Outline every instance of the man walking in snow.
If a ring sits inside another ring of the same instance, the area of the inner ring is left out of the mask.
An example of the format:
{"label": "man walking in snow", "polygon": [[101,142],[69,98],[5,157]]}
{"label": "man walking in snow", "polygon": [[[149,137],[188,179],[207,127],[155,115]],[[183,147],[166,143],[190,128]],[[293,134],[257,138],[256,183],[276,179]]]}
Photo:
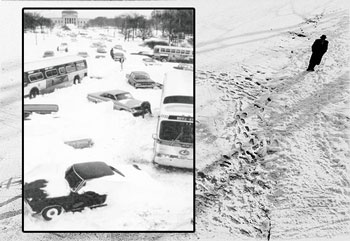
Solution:
{"label": "man walking in snow", "polygon": [[114,60],[114,57],[113,48],[111,48],[110,53],[112,59]]}
{"label": "man walking in snow", "polygon": [[120,59],[121,67],[121,72],[123,69],[124,58],[122,58]]}
{"label": "man walking in snow", "polygon": [[309,67],[308,65],[307,71],[314,71],[314,69],[315,65],[319,65],[323,56],[326,52],[328,48],[328,42],[326,39],[325,41],[326,37],[327,36],[323,35],[320,38],[320,39],[315,40],[315,41],[312,46],[312,55],[309,62]]}

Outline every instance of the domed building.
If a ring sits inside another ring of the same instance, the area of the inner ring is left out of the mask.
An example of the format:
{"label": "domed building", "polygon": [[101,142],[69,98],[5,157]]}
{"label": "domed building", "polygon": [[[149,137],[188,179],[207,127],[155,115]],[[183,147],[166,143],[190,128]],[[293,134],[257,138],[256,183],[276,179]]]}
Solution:
{"label": "domed building", "polygon": [[68,24],[72,24],[78,27],[84,27],[87,23],[90,20],[86,18],[78,18],[78,12],[73,10],[65,10],[63,11],[62,12],[62,17],[60,18],[51,18],[54,24],[59,26],[63,26]]}

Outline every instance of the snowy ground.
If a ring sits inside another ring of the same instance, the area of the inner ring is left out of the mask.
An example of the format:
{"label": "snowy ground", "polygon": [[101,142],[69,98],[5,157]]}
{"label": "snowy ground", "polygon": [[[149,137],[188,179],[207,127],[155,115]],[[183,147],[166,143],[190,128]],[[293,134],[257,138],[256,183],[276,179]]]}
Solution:
{"label": "snowy ground", "polygon": [[[346,1],[297,1],[253,1],[249,4],[238,1],[229,1],[220,5],[208,2],[204,4],[196,3],[197,22],[196,89],[196,163],[197,167],[196,216],[196,234],[46,234],[30,235],[33,240],[59,240],[67,238],[77,240],[293,240],[313,241],[348,240],[350,236],[349,157],[349,17],[349,8]],[[27,240],[28,236],[20,233],[21,221],[16,210],[21,208],[19,198],[7,205],[0,206],[2,235],[9,240]],[[305,73],[309,58],[311,44],[322,34],[326,34],[330,42],[329,49],[315,73]],[[4,191],[16,190],[16,185]],[[20,176],[19,170],[14,174]],[[303,33],[306,37],[297,36]],[[10,145],[15,146],[13,139]]]}
{"label": "snowy ground", "polygon": [[[117,30],[94,29],[89,31],[90,39],[79,35],[73,43],[70,36],[57,36],[58,29],[54,29],[51,33],[45,34],[25,33],[25,60],[30,61],[41,58],[40,54],[47,50],[54,50],[62,42],[68,42],[68,53],[57,53],[61,55],[70,55],[79,51],[89,52],[88,65],[89,76],[82,80],[82,84],[57,90],[53,93],[40,96],[34,99],[25,99],[24,103],[58,104],[59,112],[54,115],[33,115],[24,124],[24,160],[25,182],[45,178],[56,184],[45,188],[51,197],[68,195],[57,190],[62,184],[65,171],[72,163],[102,161],[107,163],[126,173],[126,178],[107,177],[95,181],[103,184],[103,191],[100,186],[93,191],[107,194],[107,207],[76,213],[63,214],[57,221],[49,222],[31,217],[29,211],[25,216],[24,229],[28,231],[33,230],[171,230],[184,230],[191,231],[193,227],[193,172],[174,172],[157,169],[152,165],[153,147],[152,134],[156,132],[161,94],[161,89],[136,89],[127,83],[125,75],[133,71],[145,70],[155,82],[163,83],[164,74],[181,76],[182,70],[174,70],[175,63],[159,63],[153,66],[145,66],[141,60],[146,57],[129,54],[150,48],[140,47],[141,40],[125,42]],[[94,104],[86,99],[88,93],[117,89],[128,91],[137,99],[150,102],[155,117],[135,118],[128,112],[113,110],[112,103]],[[109,50],[116,44],[121,44],[127,52],[127,58],[121,71],[120,63],[110,59]],[[78,150],[64,144],[64,142],[91,137],[95,145],[91,148]],[[91,44],[100,41],[100,33],[109,36],[112,41],[105,41],[107,53],[104,58],[94,58],[98,54]],[[134,169],[133,164],[137,165],[141,170]]]}

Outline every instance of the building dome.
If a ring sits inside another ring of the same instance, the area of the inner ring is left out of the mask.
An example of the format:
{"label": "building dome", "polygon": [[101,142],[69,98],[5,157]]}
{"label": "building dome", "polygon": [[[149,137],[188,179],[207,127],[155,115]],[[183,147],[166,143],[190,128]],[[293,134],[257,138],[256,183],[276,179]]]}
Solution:
{"label": "building dome", "polygon": [[63,26],[69,24],[70,24],[74,25],[78,27],[82,27],[86,25],[88,21],[88,19],[78,18],[78,12],[73,10],[64,10],[60,13],[62,13],[62,17],[60,18],[52,18],[53,22],[58,26]]}

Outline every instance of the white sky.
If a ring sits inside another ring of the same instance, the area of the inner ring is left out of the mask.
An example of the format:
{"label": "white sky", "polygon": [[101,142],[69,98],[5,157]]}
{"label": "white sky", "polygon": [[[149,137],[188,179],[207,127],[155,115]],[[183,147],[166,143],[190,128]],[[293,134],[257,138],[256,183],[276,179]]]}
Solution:
{"label": "white sky", "polygon": [[81,18],[88,18],[92,19],[98,17],[104,17],[111,18],[124,14],[133,13],[137,13],[141,15],[147,16],[151,16],[150,15],[153,10],[154,9],[148,9],[142,10],[138,9],[134,9],[128,8],[130,9],[118,9],[104,10],[98,9],[92,10],[94,9],[80,10],[82,9],[77,10],[73,9],[49,10],[37,9],[39,10],[28,10],[25,12],[36,12],[43,16],[43,17],[52,18],[57,18],[61,17],[61,12],[64,10],[73,10],[78,12],[78,17]]}

